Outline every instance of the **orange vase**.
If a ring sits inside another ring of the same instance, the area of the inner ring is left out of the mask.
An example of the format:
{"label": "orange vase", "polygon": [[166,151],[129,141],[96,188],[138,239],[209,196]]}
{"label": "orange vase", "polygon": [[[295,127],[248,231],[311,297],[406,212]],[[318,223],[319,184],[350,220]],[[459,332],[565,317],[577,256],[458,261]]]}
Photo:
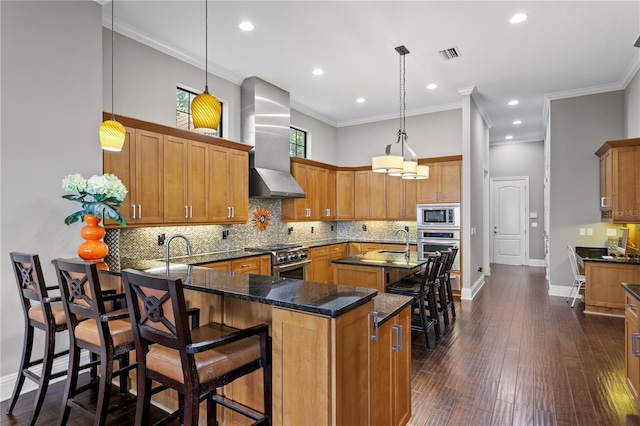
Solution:
{"label": "orange vase", "polygon": [[108,246],[101,239],[105,236],[106,232],[104,228],[99,225],[100,218],[90,214],[86,214],[84,217],[85,226],[81,229],[80,234],[86,241],[81,244],[78,248],[78,254],[83,260],[93,262],[100,263],[108,253]]}

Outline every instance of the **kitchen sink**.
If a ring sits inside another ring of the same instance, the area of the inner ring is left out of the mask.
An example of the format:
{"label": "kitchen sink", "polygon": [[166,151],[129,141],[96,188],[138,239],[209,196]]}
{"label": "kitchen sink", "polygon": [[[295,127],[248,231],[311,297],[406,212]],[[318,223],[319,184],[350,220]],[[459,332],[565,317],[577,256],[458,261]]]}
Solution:
{"label": "kitchen sink", "polygon": [[401,250],[402,251],[392,250],[382,250],[378,252],[381,254],[404,254],[405,252]]}

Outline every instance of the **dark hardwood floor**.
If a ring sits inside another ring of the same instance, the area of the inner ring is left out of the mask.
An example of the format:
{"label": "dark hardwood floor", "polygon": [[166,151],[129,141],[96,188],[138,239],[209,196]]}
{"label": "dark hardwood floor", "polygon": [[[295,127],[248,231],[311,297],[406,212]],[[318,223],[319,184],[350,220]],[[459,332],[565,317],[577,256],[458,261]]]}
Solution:
{"label": "dark hardwood floor", "polygon": [[[548,297],[543,268],[492,265],[492,274],[474,300],[456,303],[458,317],[433,351],[427,351],[422,337],[418,335],[413,339],[412,417],[409,425],[640,425],[640,414],[625,384],[624,351],[624,319],[583,314],[581,302],[571,309],[563,297]],[[52,425],[56,423],[63,385],[62,381],[51,386],[37,425]],[[7,401],[2,402],[0,423],[10,425],[26,424],[34,395],[28,394],[21,397],[12,416],[6,414]],[[129,425],[133,423],[133,405],[128,410],[108,417],[108,425]],[[80,425],[92,423],[73,410],[69,424]]]}
{"label": "dark hardwood floor", "polygon": [[548,297],[543,268],[516,266],[492,265],[492,275],[487,277],[483,288],[473,301],[462,301],[457,306],[457,319],[433,352],[426,351],[422,339],[414,339],[412,375],[412,415],[409,425],[640,425],[640,412],[625,384],[624,333],[624,319],[583,314],[583,304],[577,302],[572,310],[564,297]]}

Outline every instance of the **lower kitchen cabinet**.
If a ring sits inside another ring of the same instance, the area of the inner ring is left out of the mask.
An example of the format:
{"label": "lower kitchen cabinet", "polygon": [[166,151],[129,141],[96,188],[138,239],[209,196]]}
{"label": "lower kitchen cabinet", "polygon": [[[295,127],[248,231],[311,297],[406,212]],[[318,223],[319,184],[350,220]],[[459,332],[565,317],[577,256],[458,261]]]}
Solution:
{"label": "lower kitchen cabinet", "polygon": [[410,305],[379,327],[377,340],[371,342],[371,393],[371,425],[387,426],[406,425],[411,415],[411,328]]}
{"label": "lower kitchen cabinet", "polygon": [[257,256],[245,257],[228,261],[213,262],[205,264],[197,265],[200,266],[219,270],[239,272],[252,274],[267,275],[271,275],[271,259],[269,255],[262,256]]}
{"label": "lower kitchen cabinet", "polygon": [[640,302],[630,295],[625,293],[626,310],[625,308],[625,349],[626,381],[630,391],[638,405],[640,405],[640,357],[638,345],[638,340],[640,340],[640,329],[638,316],[640,308]]}
{"label": "lower kitchen cabinet", "polygon": [[331,261],[337,259],[347,256],[347,243],[346,243],[332,245],[312,248],[310,249],[308,258],[312,261],[308,268],[307,280],[312,281],[328,283],[334,283],[333,268]]}

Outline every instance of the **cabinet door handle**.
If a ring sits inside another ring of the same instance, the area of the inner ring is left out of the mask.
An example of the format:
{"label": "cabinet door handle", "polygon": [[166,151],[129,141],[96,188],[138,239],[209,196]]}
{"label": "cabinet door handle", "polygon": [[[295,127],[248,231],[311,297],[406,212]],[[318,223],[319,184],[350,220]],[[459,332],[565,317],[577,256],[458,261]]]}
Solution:
{"label": "cabinet door handle", "polygon": [[640,359],[640,353],[638,353],[638,347],[637,342],[639,338],[640,340],[640,334],[636,333],[632,333],[632,352],[635,357],[639,357]]}
{"label": "cabinet door handle", "polygon": [[185,218],[189,218],[189,212],[188,207],[189,206],[185,205]]}
{"label": "cabinet door handle", "polygon": [[227,218],[231,218],[231,207],[228,206],[227,209],[228,211]]}
{"label": "cabinet door handle", "polygon": [[605,201],[606,201],[608,197],[601,197],[601,206],[599,206],[603,208],[607,208],[609,207],[608,203],[605,203]]}
{"label": "cabinet door handle", "polygon": [[132,204],[132,219],[136,219],[136,205],[134,204]]}
{"label": "cabinet door handle", "polygon": [[192,218],[193,218],[193,206],[189,206],[189,217]]}
{"label": "cabinet door handle", "polygon": [[236,207],[232,206],[231,207],[232,216],[230,217],[234,218],[235,216],[235,208]]}
{"label": "cabinet door handle", "polygon": [[392,352],[396,353],[402,350],[402,326],[400,325],[396,325],[392,327],[395,337],[395,343],[392,347]]}
{"label": "cabinet door handle", "polygon": [[138,207],[138,219],[141,219],[142,217],[141,204],[139,204]]}
{"label": "cabinet door handle", "polygon": [[373,341],[377,341],[378,340],[379,332],[379,323],[378,325],[379,320],[379,316],[378,312],[374,311],[371,314],[373,318],[374,332],[374,333],[371,337],[372,342]]}

